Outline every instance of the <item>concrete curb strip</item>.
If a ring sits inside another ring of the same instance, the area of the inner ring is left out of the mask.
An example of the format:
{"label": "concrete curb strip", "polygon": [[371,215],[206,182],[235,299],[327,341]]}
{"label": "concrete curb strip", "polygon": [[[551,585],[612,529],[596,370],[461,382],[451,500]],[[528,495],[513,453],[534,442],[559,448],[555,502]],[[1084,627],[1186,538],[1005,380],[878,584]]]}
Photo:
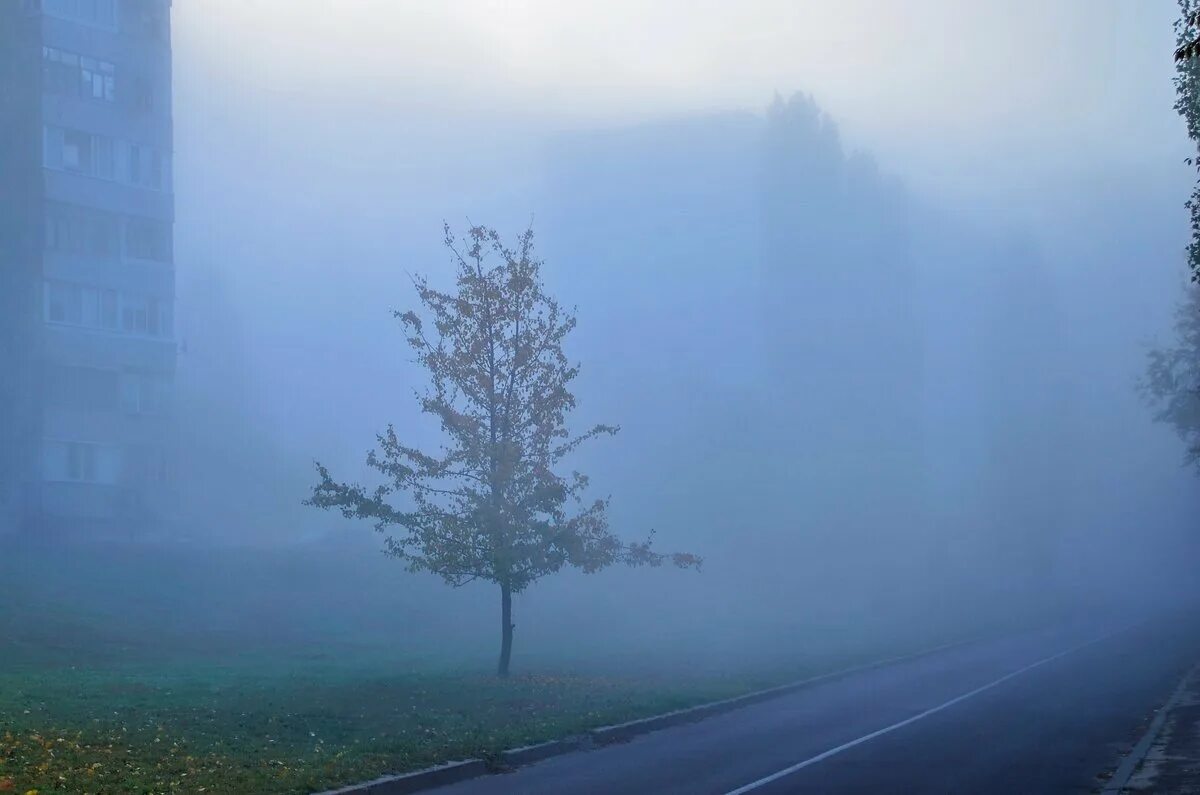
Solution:
{"label": "concrete curb strip", "polygon": [[595,743],[600,744],[624,741],[640,735],[658,730],[701,720],[708,717],[776,698],[818,683],[835,680],[845,676],[924,656],[965,644],[971,641],[958,641],[908,655],[897,656],[812,677],[771,688],[629,722],[597,728],[589,732]]}
{"label": "concrete curb strip", "polygon": [[578,750],[589,744],[587,737],[571,737],[503,751],[500,755],[501,762],[508,767],[517,767],[535,763],[544,759]]}
{"label": "concrete curb strip", "polygon": [[[771,688],[632,721],[592,729],[583,736],[572,737],[501,751],[499,758],[506,767],[519,767],[596,745],[622,742],[647,733],[691,722],[782,696],[815,684],[833,680],[856,673],[918,658],[974,642],[969,640],[949,643],[925,650],[847,668]],[[407,795],[486,775],[489,771],[485,760],[471,759],[432,767],[397,776],[387,776],[367,782],[323,792],[316,795]]]}
{"label": "concrete curb strip", "polygon": [[1103,789],[1101,795],[1119,795],[1125,791],[1132,777],[1148,753],[1161,732],[1171,712],[1178,704],[1187,690],[1190,682],[1200,671],[1200,665],[1188,671],[1183,677],[1168,700],[1157,712],[1147,731],[1122,762],[1108,783]]}
{"label": "concrete curb strip", "polygon": [[401,775],[387,776],[366,782],[320,793],[321,795],[407,795],[478,777],[487,773],[487,767],[484,761],[479,759],[471,759],[466,761],[451,762]]}

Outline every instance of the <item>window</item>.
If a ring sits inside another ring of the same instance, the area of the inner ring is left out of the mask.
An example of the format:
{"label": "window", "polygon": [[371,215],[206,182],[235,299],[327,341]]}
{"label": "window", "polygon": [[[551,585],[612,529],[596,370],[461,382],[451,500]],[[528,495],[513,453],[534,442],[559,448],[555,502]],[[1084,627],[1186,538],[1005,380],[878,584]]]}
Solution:
{"label": "window", "polygon": [[127,373],[122,377],[121,388],[121,405],[123,410],[130,414],[153,414],[165,412],[167,406],[169,382],[161,376],[147,373]]}
{"label": "window", "polygon": [[43,63],[44,90],[51,93],[105,102],[113,102],[115,98],[116,67],[109,62],[50,47],[42,47]]}
{"label": "window", "polygon": [[82,320],[82,290],[78,285],[56,282],[50,282],[48,291],[47,308],[47,317],[50,322],[80,324]]}
{"label": "window", "polygon": [[42,0],[43,12],[49,15],[73,21],[104,28],[113,29],[117,28],[117,17],[116,0]]}
{"label": "window", "polygon": [[115,290],[99,288],[84,287],[80,289],[82,301],[82,325],[94,328],[114,330],[116,326],[118,296]]}
{"label": "window", "polygon": [[171,226],[169,222],[137,216],[122,217],[102,210],[56,202],[47,202],[45,214],[45,236],[44,243],[46,250],[63,254],[104,258],[126,257],[159,262],[170,262],[172,258]]}
{"label": "window", "polygon": [[119,252],[118,222],[116,218],[103,213],[94,213],[87,218],[87,250],[89,254],[104,257],[116,256]]}
{"label": "window", "polygon": [[121,299],[122,315],[121,329],[124,333],[159,337],[170,337],[172,333],[172,317],[169,303],[150,298],[124,295]]}
{"label": "window", "polygon": [[45,245],[48,250],[66,253],[82,254],[86,252],[87,230],[78,216],[65,212],[48,211],[46,217]]}
{"label": "window", "polygon": [[47,250],[67,254],[112,257],[118,256],[120,252],[120,228],[118,216],[98,210],[49,201],[46,208],[46,221],[45,246]]}
{"label": "window", "polygon": [[85,367],[61,366],[52,366],[47,369],[46,384],[46,400],[48,405],[56,407],[83,410],[111,411],[116,409],[118,404],[118,384],[119,376],[117,372]]}
{"label": "window", "polygon": [[44,89],[48,92],[58,94],[73,94],[76,90],[76,78],[78,71],[78,56],[50,47],[43,47],[43,67]]}
{"label": "window", "polygon": [[115,447],[85,442],[63,442],[54,444],[64,448],[62,458],[63,467],[59,479],[72,481],[107,484],[113,484],[117,482],[120,465],[120,450]]}
{"label": "window", "polygon": [[67,443],[67,479],[81,481],[94,481],[96,477],[96,445],[81,443]]}
{"label": "window", "polygon": [[154,90],[150,82],[143,77],[137,79],[134,92],[134,105],[138,110],[147,111],[152,110],[154,106]]}
{"label": "window", "polygon": [[63,169],[64,129],[47,125],[44,129],[43,156],[43,165],[48,168]]}
{"label": "window", "polygon": [[169,158],[150,146],[121,141],[83,131],[46,125],[44,129],[44,167],[52,169],[69,171],[108,180],[116,179],[128,184],[160,190],[166,187],[169,171]]}
{"label": "window", "polygon": [[157,446],[139,445],[128,449],[128,475],[131,480],[141,483],[167,483],[173,481],[173,474],[171,460],[165,449]]}
{"label": "window", "polygon": [[90,173],[94,176],[110,180],[114,178],[115,171],[114,166],[114,151],[113,140],[105,136],[91,136],[93,145],[93,169]]}
{"label": "window", "polygon": [[153,336],[159,336],[161,332],[161,311],[159,301],[150,298],[147,302],[147,332]]}
{"label": "window", "polygon": [[97,288],[82,288],[83,311],[84,310],[83,324],[92,327],[112,330],[116,329],[116,312],[118,297],[116,290]]}
{"label": "window", "polygon": [[114,98],[115,67],[111,63],[81,56],[79,60],[80,66],[80,93],[84,98],[112,102]]}
{"label": "window", "polygon": [[74,130],[63,130],[62,164],[64,169],[86,173],[92,173],[92,135]]}
{"label": "window", "polygon": [[144,304],[139,306],[135,303],[126,302],[122,312],[122,330],[127,333],[136,334],[145,334],[147,331],[147,315],[148,311]]}
{"label": "window", "polygon": [[[47,283],[45,316],[48,322],[81,326],[112,331],[118,330],[118,318],[123,316],[120,310],[125,302],[116,290],[86,286],[71,283],[51,281]],[[150,325],[146,316],[142,315],[140,324],[135,310],[134,322],[128,327],[122,322],[120,329],[129,333],[147,334]],[[154,335],[169,336],[169,327],[163,324],[170,319],[169,309],[159,309],[154,328],[160,329]],[[138,305],[135,300],[131,306],[136,310]],[[156,308],[164,305],[154,301]]]}
{"label": "window", "polygon": [[146,145],[130,143],[127,148],[127,171],[126,180],[131,184],[156,189],[162,188],[162,176],[163,168],[162,159],[156,150]]}
{"label": "window", "polygon": [[118,304],[118,298],[115,290],[104,290],[100,292],[100,310],[99,314],[101,327],[107,329],[114,330],[117,328]]}
{"label": "window", "polygon": [[108,137],[77,130],[46,126],[44,138],[44,165],[48,168],[67,171],[107,179],[114,179],[114,141]]}
{"label": "window", "polygon": [[89,442],[48,440],[43,443],[43,475],[47,480],[110,484],[118,482],[122,460],[121,449],[116,446],[97,444]]}
{"label": "window", "polygon": [[170,227],[168,223],[147,218],[128,217],[125,226],[125,249],[126,255],[133,258],[165,262],[169,262],[172,257]]}

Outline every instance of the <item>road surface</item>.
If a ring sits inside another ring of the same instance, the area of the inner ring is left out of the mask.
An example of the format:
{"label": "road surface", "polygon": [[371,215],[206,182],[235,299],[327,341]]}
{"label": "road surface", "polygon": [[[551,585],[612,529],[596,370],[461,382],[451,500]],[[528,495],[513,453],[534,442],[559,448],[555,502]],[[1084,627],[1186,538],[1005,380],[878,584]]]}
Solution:
{"label": "road surface", "polygon": [[1098,772],[1112,769],[1137,738],[1147,716],[1168,698],[1182,674],[1200,659],[1200,614],[1182,611],[1138,623],[1090,622],[970,644],[815,685],[781,698],[593,750],[575,752],[520,769],[440,788],[437,795],[672,793],[738,795],[885,793],[1064,794],[1098,792]]}

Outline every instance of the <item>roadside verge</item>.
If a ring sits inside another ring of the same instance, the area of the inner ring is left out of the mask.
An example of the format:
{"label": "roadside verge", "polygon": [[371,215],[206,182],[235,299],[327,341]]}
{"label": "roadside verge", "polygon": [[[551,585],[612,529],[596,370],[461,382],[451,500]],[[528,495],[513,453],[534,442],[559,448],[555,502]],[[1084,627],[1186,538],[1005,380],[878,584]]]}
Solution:
{"label": "roadside verge", "polygon": [[[1184,675],[1164,705],[1158,709],[1147,731],[1124,759],[1102,791],[1101,795],[1118,795],[1131,791],[1155,793],[1194,791],[1192,787],[1200,783],[1200,737],[1200,719],[1200,665],[1196,665]],[[1180,712],[1191,711],[1190,720],[1181,720]],[[1195,725],[1180,726],[1181,722]]]}
{"label": "roadside verge", "polygon": [[[644,734],[696,721],[789,694],[804,688],[857,673],[919,658],[978,641],[978,638],[944,644],[912,653],[881,659],[738,696],[618,724],[599,727],[580,735],[502,751],[499,755],[500,767],[511,768],[531,764],[551,757],[613,743],[627,741]],[[489,774],[493,769],[483,759],[469,759],[444,764],[404,774],[387,776],[361,783],[322,792],[315,795],[409,795]]]}

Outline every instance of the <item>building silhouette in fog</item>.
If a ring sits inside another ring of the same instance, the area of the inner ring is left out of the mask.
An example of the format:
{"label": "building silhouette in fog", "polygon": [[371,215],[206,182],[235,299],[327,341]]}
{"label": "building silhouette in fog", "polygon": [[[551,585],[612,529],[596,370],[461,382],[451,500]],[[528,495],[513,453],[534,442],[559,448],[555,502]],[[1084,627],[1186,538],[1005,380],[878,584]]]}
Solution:
{"label": "building silhouette in fog", "polygon": [[136,534],[160,526],[171,514],[170,402],[175,368],[170,14],[171,0],[4,0],[0,5],[0,529],[40,533]]}

